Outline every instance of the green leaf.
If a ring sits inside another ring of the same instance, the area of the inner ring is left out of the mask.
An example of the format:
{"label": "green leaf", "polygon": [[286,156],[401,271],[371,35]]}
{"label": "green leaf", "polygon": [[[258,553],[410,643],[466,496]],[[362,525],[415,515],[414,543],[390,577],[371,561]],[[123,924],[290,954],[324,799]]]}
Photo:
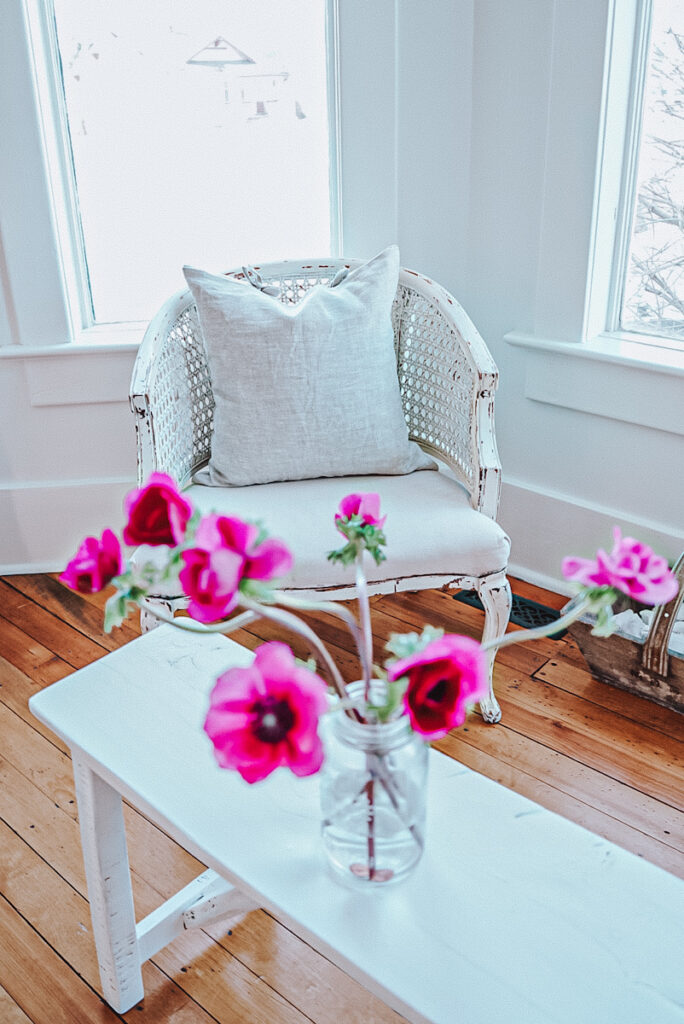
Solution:
{"label": "green leaf", "polygon": [[196,509],[186,525],[186,531],[184,541],[186,544],[194,540],[195,533],[198,525],[204,514],[198,509]]}
{"label": "green leaf", "polygon": [[299,666],[308,670],[314,673],[318,674],[318,668],[316,660],[312,657],[310,657],[306,660],[304,660],[299,658],[295,658],[295,663]]}
{"label": "green leaf", "polygon": [[403,696],[409,681],[405,677],[392,681],[387,680],[385,673],[381,673],[385,680],[385,701],[381,703],[370,702],[367,709],[373,713],[379,722],[386,722],[395,717],[402,703]]}
{"label": "green leaf", "polygon": [[126,618],[128,613],[128,596],[126,592],[117,592],[110,597],[105,604],[104,623],[104,629],[106,633],[110,633],[112,628],[120,626]]}
{"label": "green leaf", "polygon": [[346,566],[353,564],[356,560],[357,548],[356,544],[350,543],[341,548],[328,553],[327,559],[334,563],[339,562]]}
{"label": "green leaf", "polygon": [[601,637],[608,637],[615,632],[616,627],[612,611],[610,607],[603,606],[599,609],[596,622],[591,631],[593,635]]}
{"label": "green leaf", "polygon": [[264,541],[269,538],[269,533],[262,520],[258,519],[259,520],[246,520],[252,525],[257,526],[258,532],[255,543],[255,547],[259,545]]}
{"label": "green leaf", "polygon": [[370,554],[378,565],[385,560],[386,556],[382,549],[386,545],[387,541],[382,529],[372,524],[365,524],[360,516],[355,515],[347,519],[336,520],[337,529],[347,538],[349,544],[328,554],[328,559],[334,562],[338,561],[345,565],[352,564],[360,551],[365,550]]}
{"label": "green leaf", "polygon": [[390,638],[386,645],[386,649],[396,657],[387,661],[388,665],[395,660],[400,660],[425,649],[432,642],[440,638],[445,634],[443,629],[433,627],[428,625],[423,629],[422,633],[396,634],[391,634]]}
{"label": "green leaf", "polygon": [[274,593],[274,587],[268,582],[244,578],[240,581],[239,588],[240,592],[250,599],[265,605],[273,605],[277,603]]}

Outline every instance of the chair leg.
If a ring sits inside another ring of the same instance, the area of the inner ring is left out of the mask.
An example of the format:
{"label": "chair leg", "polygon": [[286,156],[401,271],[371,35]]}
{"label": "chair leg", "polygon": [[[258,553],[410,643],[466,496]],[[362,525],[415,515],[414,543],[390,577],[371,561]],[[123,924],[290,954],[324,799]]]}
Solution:
{"label": "chair leg", "polygon": [[[485,620],[482,638],[483,643],[492,640],[504,634],[509,621],[512,604],[512,597],[509,583],[504,572],[485,578],[478,583],[477,591],[485,611]],[[490,650],[488,656],[489,696],[480,702],[480,711],[486,723],[493,724],[501,720],[501,711],[493,691],[493,673],[496,650]]]}
{"label": "chair leg", "polygon": [[[161,620],[155,616],[152,612],[142,607],[140,614],[140,620],[141,630],[143,634],[149,632],[162,624]],[[173,606],[171,602],[156,598],[149,598],[148,603],[169,614],[173,613]]]}

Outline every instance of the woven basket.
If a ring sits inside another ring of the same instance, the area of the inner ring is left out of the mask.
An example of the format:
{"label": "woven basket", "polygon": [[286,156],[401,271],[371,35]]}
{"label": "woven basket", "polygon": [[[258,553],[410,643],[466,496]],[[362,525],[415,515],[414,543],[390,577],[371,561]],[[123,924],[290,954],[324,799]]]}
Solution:
{"label": "woven basket", "polygon": [[[668,651],[669,643],[679,607],[684,596],[684,552],[673,569],[681,586],[679,592],[668,604],[657,606],[645,641],[641,643],[618,632],[607,638],[593,636],[591,632],[595,619],[589,616],[582,618],[568,628],[576,641],[595,678],[629,692],[643,696],[665,707],[684,713],[684,658]],[[631,608],[637,612],[645,606],[626,600],[619,610]]]}

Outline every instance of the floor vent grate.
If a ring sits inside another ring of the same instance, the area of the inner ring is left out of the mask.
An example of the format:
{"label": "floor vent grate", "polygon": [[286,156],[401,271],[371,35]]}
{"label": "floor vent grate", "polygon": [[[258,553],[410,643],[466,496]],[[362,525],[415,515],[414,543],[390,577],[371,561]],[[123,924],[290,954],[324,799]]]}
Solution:
{"label": "floor vent grate", "polygon": [[[512,609],[510,621],[515,624],[527,629],[543,626],[558,620],[560,616],[560,612],[554,609],[531,600],[514,594],[512,600]],[[462,591],[453,596],[455,600],[476,608],[483,609],[483,605],[475,591]],[[562,630],[557,633],[551,634],[549,639],[561,639],[568,630]]]}

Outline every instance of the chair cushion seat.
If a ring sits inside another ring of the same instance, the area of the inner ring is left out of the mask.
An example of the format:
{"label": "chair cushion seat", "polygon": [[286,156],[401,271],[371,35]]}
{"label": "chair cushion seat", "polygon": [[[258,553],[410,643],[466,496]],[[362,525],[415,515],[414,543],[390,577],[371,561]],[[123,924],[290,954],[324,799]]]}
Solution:
{"label": "chair cushion seat", "polygon": [[327,562],[327,552],[346,543],[333,522],[341,498],[352,492],[379,492],[382,511],[386,515],[387,559],[379,567],[369,558],[366,565],[369,582],[424,576],[483,576],[506,568],[510,547],[509,538],[497,523],[471,507],[465,490],[445,472],[418,472],[400,476],[367,476],[290,481],[239,487],[212,487],[194,484],[184,493],[202,513],[215,512],[261,521],[270,535],[286,541],[294,556],[294,569],[283,582],[285,588],[308,590],[323,587],[346,587],[354,584],[353,568]]}

